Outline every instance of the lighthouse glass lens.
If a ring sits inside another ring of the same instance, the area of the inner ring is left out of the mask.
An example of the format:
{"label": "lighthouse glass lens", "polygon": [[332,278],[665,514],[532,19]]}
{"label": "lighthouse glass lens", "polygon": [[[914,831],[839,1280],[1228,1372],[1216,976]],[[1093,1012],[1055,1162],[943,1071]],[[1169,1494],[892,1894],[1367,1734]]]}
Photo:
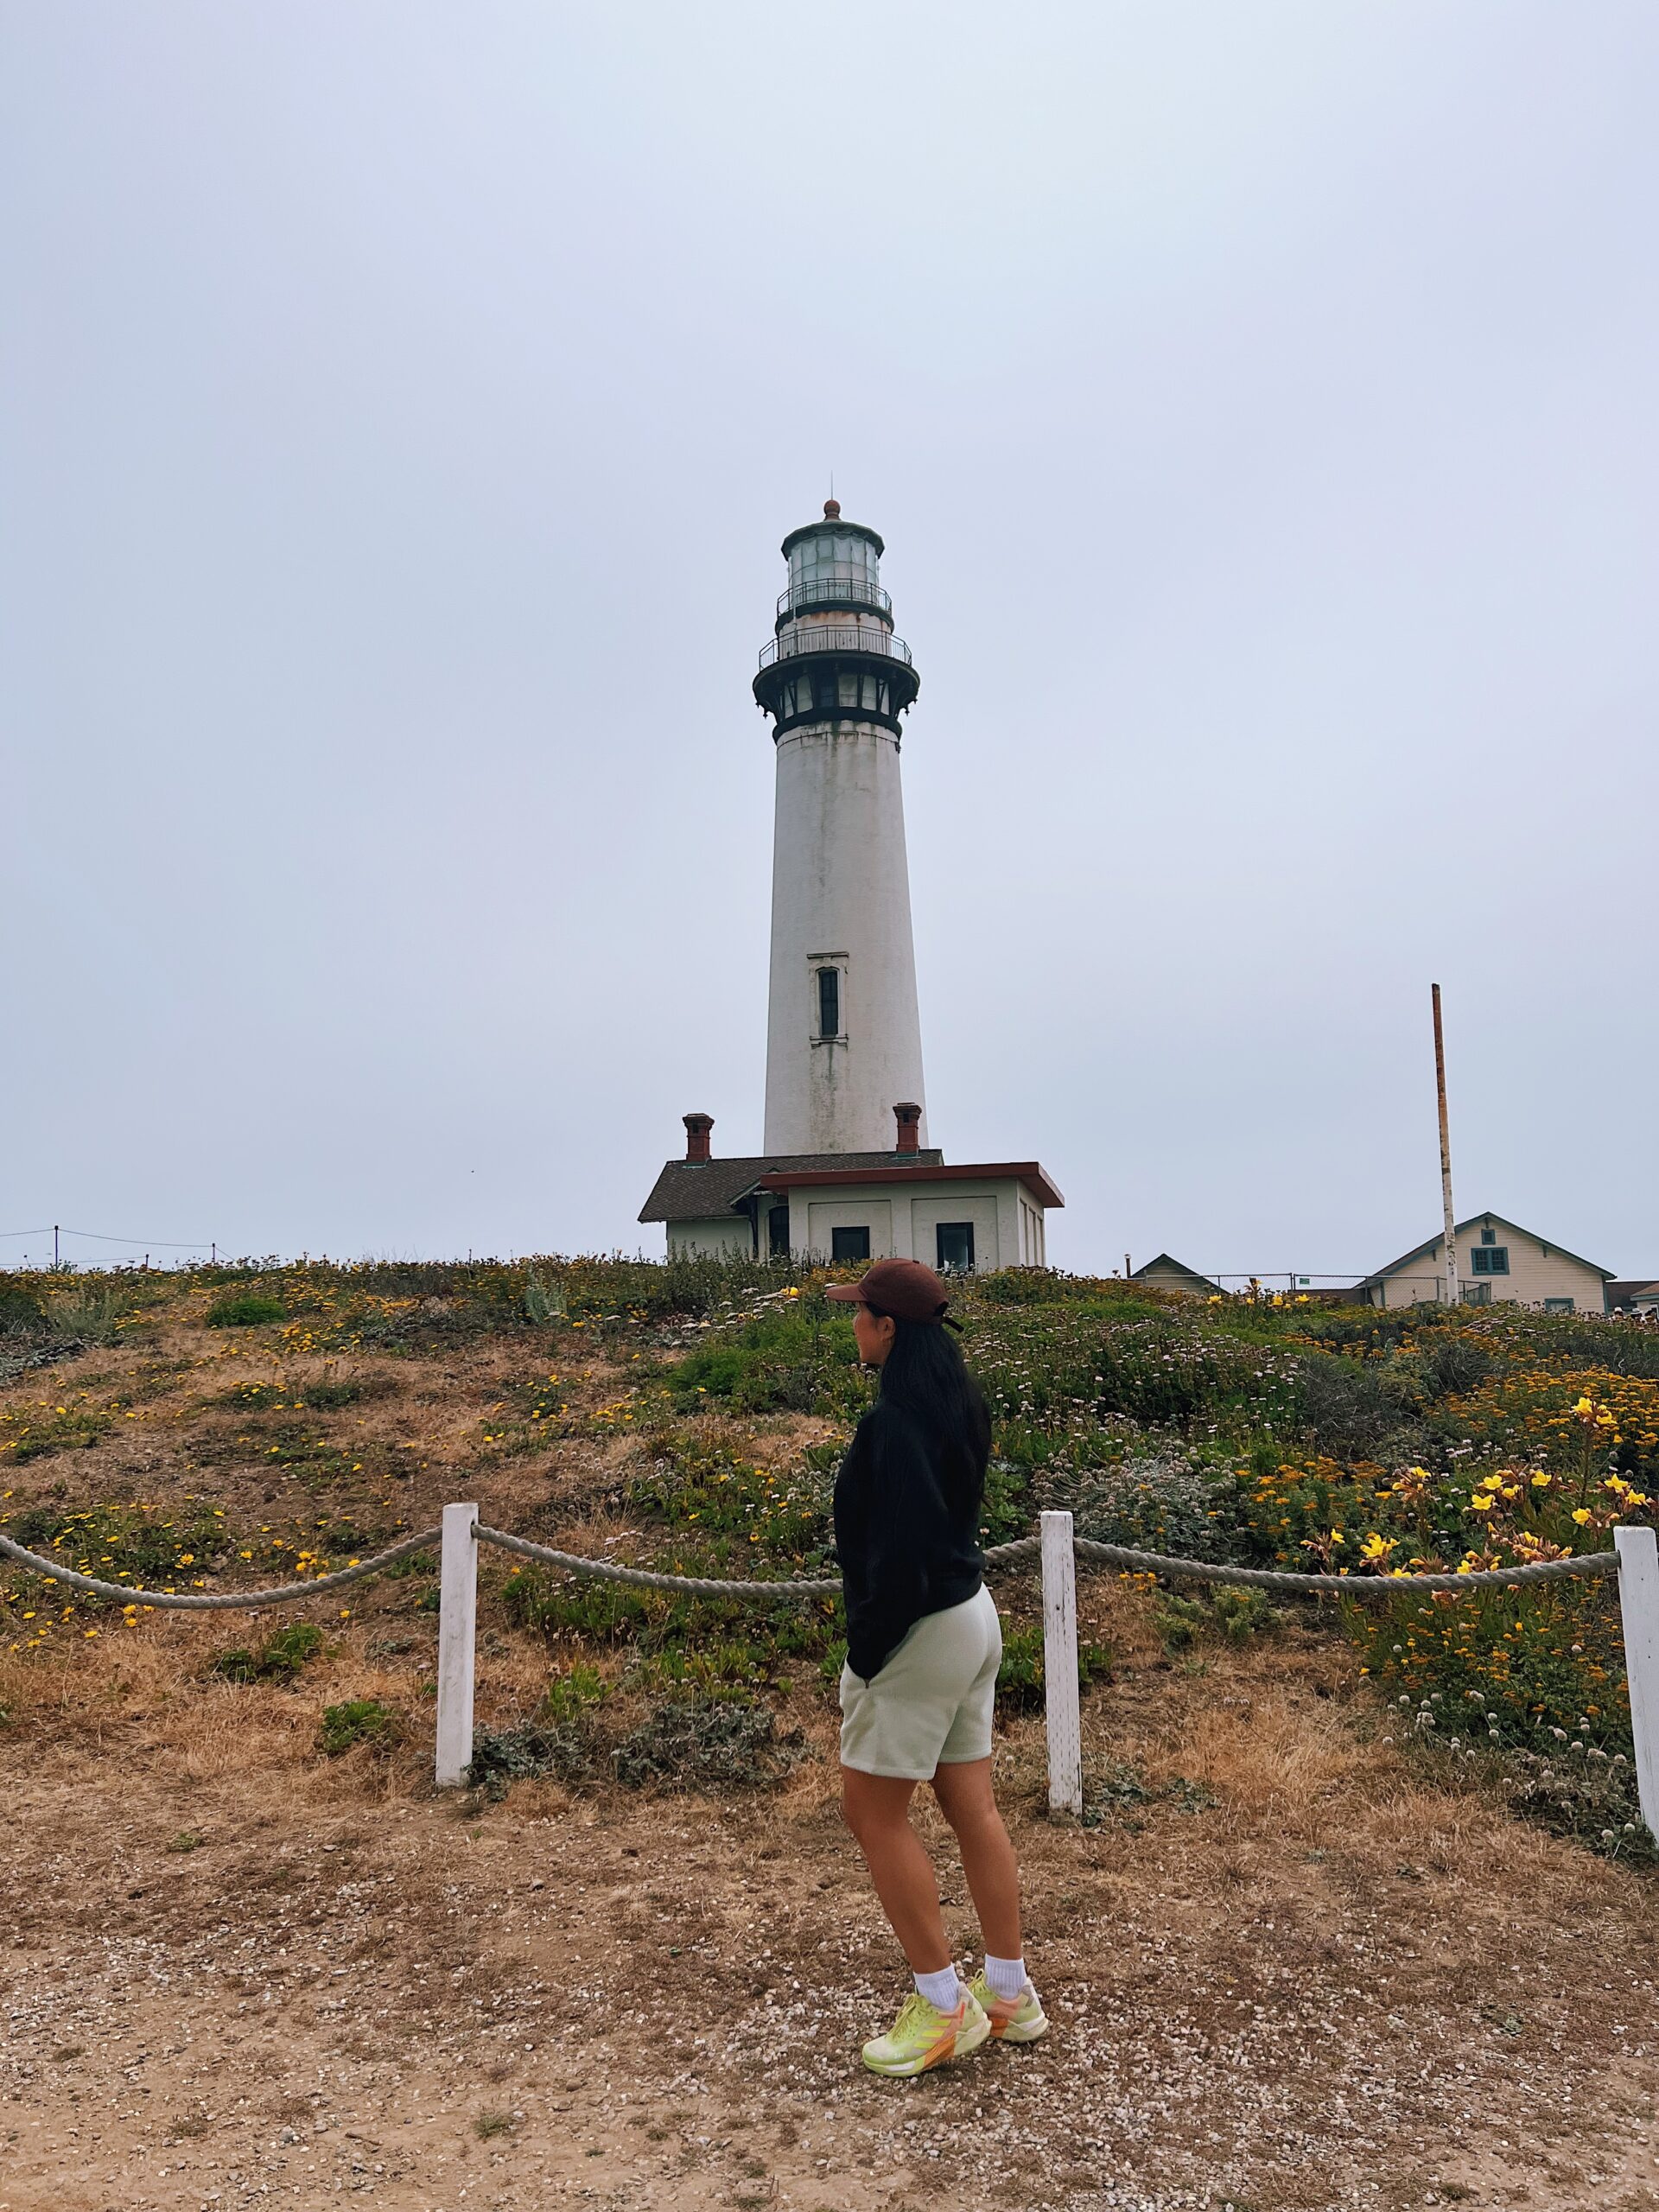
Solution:
{"label": "lighthouse glass lens", "polygon": [[824,533],[802,541],[791,550],[790,561],[791,594],[800,602],[842,591],[861,599],[873,594],[879,578],[879,560],[873,543],[847,532]]}

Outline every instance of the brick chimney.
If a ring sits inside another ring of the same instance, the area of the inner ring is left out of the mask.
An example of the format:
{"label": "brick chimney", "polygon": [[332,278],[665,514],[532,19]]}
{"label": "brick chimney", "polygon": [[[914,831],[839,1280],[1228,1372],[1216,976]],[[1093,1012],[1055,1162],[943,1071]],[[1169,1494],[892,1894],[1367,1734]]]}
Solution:
{"label": "brick chimney", "polygon": [[688,1135],[685,1160],[688,1164],[706,1164],[711,1158],[710,1133],[714,1125],[713,1117],[705,1113],[693,1112],[682,1116]]}
{"label": "brick chimney", "polygon": [[900,1155],[915,1155],[919,1150],[919,1128],[922,1109],[917,1103],[906,1101],[897,1103],[893,1109],[897,1124],[896,1152]]}

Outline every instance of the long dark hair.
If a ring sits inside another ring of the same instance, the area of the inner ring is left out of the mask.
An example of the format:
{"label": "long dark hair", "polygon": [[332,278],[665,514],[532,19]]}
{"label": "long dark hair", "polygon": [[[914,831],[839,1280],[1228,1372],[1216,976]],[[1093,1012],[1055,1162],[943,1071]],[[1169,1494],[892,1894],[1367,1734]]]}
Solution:
{"label": "long dark hair", "polygon": [[880,1395],[902,1405],[942,1442],[941,1469],[950,1503],[976,1510],[982,1492],[991,1441],[991,1421],[983,1395],[966,1365],[954,1336],[940,1324],[915,1322],[894,1317],[894,1341],[880,1372]]}

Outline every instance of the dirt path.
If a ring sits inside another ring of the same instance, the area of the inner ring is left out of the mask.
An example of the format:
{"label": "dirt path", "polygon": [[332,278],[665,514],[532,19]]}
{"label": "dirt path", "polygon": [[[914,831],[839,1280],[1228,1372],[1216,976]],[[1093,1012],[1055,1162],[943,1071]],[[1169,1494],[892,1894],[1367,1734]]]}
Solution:
{"label": "dirt path", "polygon": [[[550,1784],[521,1785],[498,1806],[433,1799],[413,1758],[388,1769],[284,1762],[257,1735],[213,1761],[199,1739],[83,1742],[9,1774],[3,2212],[156,2212],[362,2197],[418,2212],[572,2204],[891,2212],[994,2196],[1009,2212],[1046,2205],[1283,2212],[1445,2203],[1619,2212],[1659,2205],[1648,2120],[1656,2082],[1651,1885],[1466,1799],[1428,1793],[1357,1739],[1312,1650],[1304,1662],[1228,1654],[1195,1689],[1174,1674],[1090,1705],[1093,1761],[1134,1756],[1156,1786],[1088,1830],[1052,1827],[1041,1815],[1038,1731],[1017,1724],[1001,1760],[1031,1895],[1031,1943],[1056,2031],[1028,2052],[995,2050],[912,2086],[876,2082],[855,2064],[857,2041],[888,2014],[900,1987],[892,1947],[830,1800],[828,1760],[813,1759],[779,1799],[569,1801]],[[945,1858],[950,1921],[972,1943],[958,1871]]]}

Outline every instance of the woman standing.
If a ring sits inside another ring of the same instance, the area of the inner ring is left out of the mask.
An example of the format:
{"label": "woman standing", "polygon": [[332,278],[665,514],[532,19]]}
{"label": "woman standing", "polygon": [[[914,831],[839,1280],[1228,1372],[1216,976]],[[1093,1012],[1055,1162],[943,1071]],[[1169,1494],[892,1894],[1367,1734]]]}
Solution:
{"label": "woman standing", "polygon": [[[977,1529],[991,1433],[986,1404],[944,1324],[949,1299],[939,1276],[918,1262],[879,1261],[857,1284],[830,1286],[827,1297],[851,1303],[860,1359],[880,1373],[879,1401],[860,1423],[836,1483],[834,1514],[848,1624],[848,1658],[841,1677],[842,1811],[864,1853],[880,1902],[912,1967],[915,1986],[890,2031],[863,2045],[863,2063],[880,2075],[911,2075],[976,2050],[988,2037],[1028,2043],[1048,2027],[1022,1961],[1018,1866],[991,1785],[992,1714],[1002,1642],[997,1610],[984,1584]],[[909,1802],[918,1782],[928,1782],[955,1835],[988,1951],[983,1969],[964,1987],[950,1960],[932,1866],[909,1820]]]}

